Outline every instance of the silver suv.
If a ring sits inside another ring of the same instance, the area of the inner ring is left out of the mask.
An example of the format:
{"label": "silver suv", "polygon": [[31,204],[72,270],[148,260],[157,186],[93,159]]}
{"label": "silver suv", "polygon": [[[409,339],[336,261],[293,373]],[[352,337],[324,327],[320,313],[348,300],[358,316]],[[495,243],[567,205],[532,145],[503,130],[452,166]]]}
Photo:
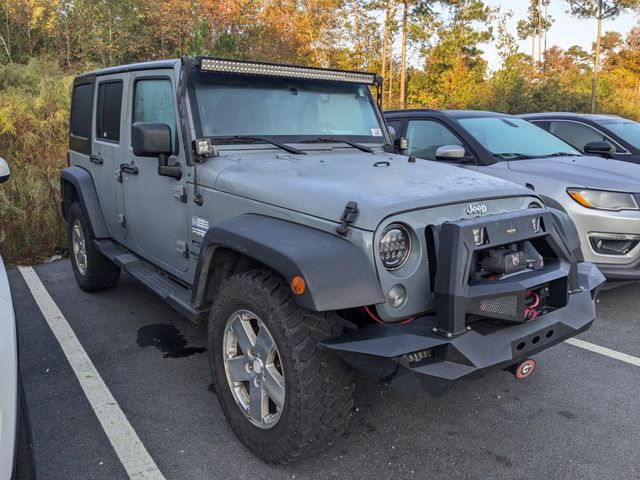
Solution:
{"label": "silver suv", "polygon": [[580,247],[573,225],[565,214],[544,207],[536,193],[513,183],[434,162],[420,162],[388,152],[390,139],[379,108],[382,79],[373,74],[212,58],[181,59],[108,68],[83,75],[74,80],[68,168],[61,173],[62,205],[75,277],[83,290],[94,291],[114,287],[123,269],[192,321],[208,320],[210,367],[222,409],[238,438],[254,453],[269,463],[287,463],[313,453],[343,431],[352,411],[353,367],[391,385],[434,393],[459,380],[475,378],[492,369],[510,369],[521,379],[531,374],[536,363],[528,357],[588,328],[595,318],[594,299],[604,278],[593,264],[577,262],[574,253]]}

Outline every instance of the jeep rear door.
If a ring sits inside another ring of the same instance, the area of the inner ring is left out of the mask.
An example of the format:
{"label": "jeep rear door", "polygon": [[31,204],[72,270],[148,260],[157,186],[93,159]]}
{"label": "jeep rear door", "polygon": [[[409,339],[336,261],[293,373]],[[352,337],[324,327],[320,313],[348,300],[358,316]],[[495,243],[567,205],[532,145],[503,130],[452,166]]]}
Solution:
{"label": "jeep rear door", "polygon": [[106,223],[112,237],[122,243],[126,243],[127,231],[125,227],[123,186],[120,174],[121,152],[121,133],[123,129],[122,121],[125,102],[123,91],[129,74],[116,74],[96,77],[95,85],[93,125],[92,134],[92,150],[88,167],[92,173]]}
{"label": "jeep rear door", "polygon": [[[163,269],[181,278],[188,280],[184,274],[189,266],[187,210],[185,191],[187,174],[184,157],[184,148],[180,144],[177,133],[178,123],[176,97],[176,84],[173,70],[134,71],[129,73],[127,114],[126,142],[122,143],[121,160],[125,166],[122,173],[126,208],[126,218],[128,234],[127,247]],[[131,145],[131,125],[137,122],[165,123],[170,127],[172,135],[173,153],[169,158],[170,165],[177,161],[181,163],[184,173],[180,180],[158,174],[158,158],[135,156]]]}

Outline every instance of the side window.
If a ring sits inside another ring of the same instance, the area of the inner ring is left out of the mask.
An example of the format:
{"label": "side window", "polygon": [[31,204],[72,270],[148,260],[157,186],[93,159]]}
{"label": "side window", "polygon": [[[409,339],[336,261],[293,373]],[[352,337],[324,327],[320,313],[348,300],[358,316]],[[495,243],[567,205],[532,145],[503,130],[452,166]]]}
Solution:
{"label": "side window", "polygon": [[464,146],[462,141],[446,126],[436,121],[428,120],[412,120],[408,123],[406,136],[409,140],[409,150],[406,154],[429,160],[435,160],[435,154],[437,149],[442,146],[449,145],[455,145]]}
{"label": "side window", "polygon": [[388,127],[392,128],[395,132],[395,136],[397,139],[400,135],[400,133],[402,126],[402,122],[398,120],[394,120],[390,121],[386,121]]}
{"label": "side window", "polygon": [[174,107],[172,85],[170,79],[150,79],[136,81],[135,86],[132,123],[143,122],[166,123],[171,128],[172,142],[174,149],[174,154],[177,150],[176,121]]}
{"label": "side window", "polygon": [[78,85],[74,88],[72,96],[71,116],[70,127],[71,135],[85,139],[89,139],[91,130],[93,99],[93,85],[92,83]]}
{"label": "side window", "polygon": [[620,151],[620,147],[600,132],[587,125],[575,122],[561,121],[549,121],[549,131],[582,152],[586,144],[594,141],[610,143],[613,151]]}
{"label": "side window", "polygon": [[120,126],[122,99],[123,85],[122,80],[114,82],[99,83],[98,88],[97,108],[96,117],[96,139],[105,140],[113,142],[119,142],[120,136]]}

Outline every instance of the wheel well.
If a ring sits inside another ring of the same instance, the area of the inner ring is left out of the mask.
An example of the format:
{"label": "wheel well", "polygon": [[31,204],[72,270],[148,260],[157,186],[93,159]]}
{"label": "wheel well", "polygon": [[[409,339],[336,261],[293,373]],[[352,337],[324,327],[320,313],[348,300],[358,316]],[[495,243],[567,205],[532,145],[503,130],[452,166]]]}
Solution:
{"label": "wheel well", "polygon": [[212,257],[207,267],[206,276],[201,304],[207,304],[213,301],[215,295],[223,281],[234,275],[251,270],[263,268],[270,268],[262,263],[246,255],[225,247],[218,247],[212,246]]}
{"label": "wheel well", "polygon": [[69,208],[74,202],[79,201],[79,196],[75,186],[70,182],[62,179],[61,186],[62,212],[66,221]]}

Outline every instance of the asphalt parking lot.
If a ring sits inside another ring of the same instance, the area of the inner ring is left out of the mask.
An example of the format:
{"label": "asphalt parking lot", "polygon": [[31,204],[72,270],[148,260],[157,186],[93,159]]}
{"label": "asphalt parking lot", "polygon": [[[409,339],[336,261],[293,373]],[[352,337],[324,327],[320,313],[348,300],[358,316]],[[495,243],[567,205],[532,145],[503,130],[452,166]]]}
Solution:
{"label": "asphalt parking lot", "polygon": [[[477,381],[462,384],[439,398],[424,398],[395,391],[358,376],[353,414],[348,432],[328,449],[309,460],[287,467],[270,467],[254,457],[235,439],[224,418],[211,385],[205,348],[206,326],[194,326],[126,275],[112,291],[93,294],[82,292],[76,285],[68,260],[35,267],[36,273],[59,308],[133,429],[164,477],[168,479],[395,478],[474,479],[640,479],[640,367],[565,343],[537,355],[538,369],[528,380],[519,381],[503,371]],[[58,342],[19,270],[8,271],[19,328],[21,371],[30,409],[39,479],[120,479],[128,476]],[[640,358],[640,284],[629,284],[601,293],[598,320],[580,339]]]}

